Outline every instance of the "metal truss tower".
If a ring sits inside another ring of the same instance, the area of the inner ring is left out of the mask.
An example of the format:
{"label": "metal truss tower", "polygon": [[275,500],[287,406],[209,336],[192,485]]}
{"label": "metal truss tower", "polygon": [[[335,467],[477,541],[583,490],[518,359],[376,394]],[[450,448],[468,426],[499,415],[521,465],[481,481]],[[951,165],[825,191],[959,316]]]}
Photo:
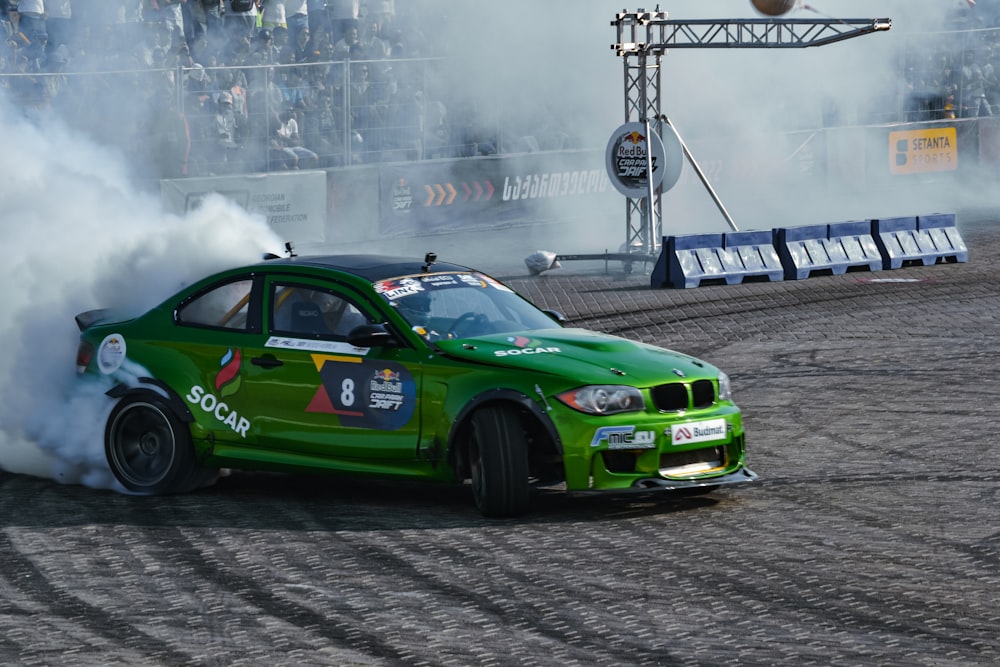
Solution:
{"label": "metal truss tower", "polygon": [[[694,48],[800,48],[825,45],[892,28],[890,19],[836,19],[814,20],[779,19],[669,20],[666,11],[619,12],[610,24],[617,29],[617,40],[611,47],[624,62],[625,122],[643,122],[661,137],[669,120],[661,111],[661,59],[669,49]],[[625,254],[644,261],[655,261],[658,242],[662,235],[661,192],[659,188],[650,197],[627,198]],[[680,143],[684,154],[723,215],[734,230],[736,226],[682,139]]]}

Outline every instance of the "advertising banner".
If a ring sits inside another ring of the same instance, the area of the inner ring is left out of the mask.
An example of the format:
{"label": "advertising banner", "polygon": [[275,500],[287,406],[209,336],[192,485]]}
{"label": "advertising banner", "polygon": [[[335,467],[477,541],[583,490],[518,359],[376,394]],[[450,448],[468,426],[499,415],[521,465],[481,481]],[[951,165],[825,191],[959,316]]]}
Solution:
{"label": "advertising banner", "polygon": [[165,210],[181,215],[197,208],[205,197],[213,193],[222,194],[251,213],[263,215],[281,239],[298,243],[317,243],[325,240],[327,210],[326,171],[295,171],[259,174],[223,176],[192,179],[161,180],[161,198]]}
{"label": "advertising banner", "polygon": [[[653,190],[669,191],[677,182],[681,175],[684,157],[681,141],[673,127],[666,123],[662,124],[662,137],[644,122],[631,122],[618,127],[612,134],[608,142],[605,153],[606,169],[614,187],[625,196],[631,198],[648,198],[651,185]],[[652,171],[652,183],[649,176],[650,167]]]}
{"label": "advertising banner", "polygon": [[889,132],[889,172],[894,175],[958,170],[959,158],[957,131],[956,127],[939,127],[928,129],[893,131]]}
{"label": "advertising banner", "polygon": [[523,155],[387,165],[380,171],[380,231],[384,238],[491,228],[501,226],[564,219],[592,213],[604,205],[621,207],[620,201],[603,168],[603,156],[598,151],[566,151],[557,153],[536,153]]}
{"label": "advertising banner", "polygon": [[977,119],[959,119],[930,123],[923,123],[869,128],[867,140],[869,184],[887,185],[932,182],[950,179],[955,176],[966,177],[975,175],[980,169],[980,134]]}

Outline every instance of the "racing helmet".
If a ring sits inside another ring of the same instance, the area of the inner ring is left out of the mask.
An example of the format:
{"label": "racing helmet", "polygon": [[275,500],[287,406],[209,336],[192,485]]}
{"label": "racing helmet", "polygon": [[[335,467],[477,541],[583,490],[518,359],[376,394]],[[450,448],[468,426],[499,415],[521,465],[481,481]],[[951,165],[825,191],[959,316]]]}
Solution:
{"label": "racing helmet", "polygon": [[431,300],[430,295],[426,292],[422,291],[399,297],[394,303],[395,307],[398,313],[412,326],[420,326],[428,323],[431,306]]}

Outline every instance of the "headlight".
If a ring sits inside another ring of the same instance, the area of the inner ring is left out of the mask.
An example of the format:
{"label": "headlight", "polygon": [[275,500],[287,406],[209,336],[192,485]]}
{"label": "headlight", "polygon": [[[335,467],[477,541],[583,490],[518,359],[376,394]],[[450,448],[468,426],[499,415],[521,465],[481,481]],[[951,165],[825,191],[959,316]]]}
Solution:
{"label": "headlight", "polygon": [[606,415],[624,412],[641,411],[645,409],[644,402],[640,391],[636,387],[617,385],[593,385],[579,388],[559,394],[556,398],[571,408],[585,413],[599,415]]}
{"label": "headlight", "polygon": [[724,400],[728,401],[732,400],[732,391],[730,378],[726,373],[720,372],[718,377],[719,393],[719,400]]}

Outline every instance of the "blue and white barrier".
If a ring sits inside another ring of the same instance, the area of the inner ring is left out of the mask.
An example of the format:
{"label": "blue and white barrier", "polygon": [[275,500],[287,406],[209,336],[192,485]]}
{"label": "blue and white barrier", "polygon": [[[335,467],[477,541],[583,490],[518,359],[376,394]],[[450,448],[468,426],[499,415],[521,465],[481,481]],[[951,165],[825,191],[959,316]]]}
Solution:
{"label": "blue and white barrier", "polygon": [[870,220],[826,225],[817,225],[775,230],[775,241],[785,272],[785,280],[805,279],[817,271],[840,276],[853,268],[876,270],[882,269],[882,257],[872,236]]}
{"label": "blue and white barrier", "polygon": [[912,264],[929,265],[943,261],[968,262],[968,250],[955,225],[955,216],[951,214],[937,214],[928,216],[881,219],[872,221],[873,236],[883,257],[883,269],[897,269],[908,263]]}
{"label": "blue and white barrier", "polygon": [[719,255],[723,247],[724,234],[702,234],[678,237],[665,237],[662,248],[666,258],[666,277],[668,285],[678,288],[698,287],[703,281],[725,279],[725,272]]}
{"label": "blue and white barrier", "polygon": [[728,285],[737,284],[748,278],[762,277],[771,280],[781,280],[783,272],[780,261],[774,248],[771,231],[752,231],[724,234],[706,234],[664,238],[662,253],[651,275],[651,286],[655,288],[669,286],[679,288],[699,287],[703,282],[723,282]]}
{"label": "blue and white barrier", "polygon": [[783,268],[773,242],[773,233],[768,230],[757,231],[731,232],[724,235],[724,246],[731,261],[731,271],[741,279],[752,278],[765,278],[769,281],[779,281],[783,279]]}
{"label": "blue and white barrier", "polygon": [[664,237],[661,254],[651,274],[650,287],[689,288],[711,283],[738,284],[749,278],[761,278],[771,281],[803,279],[817,273],[840,275],[854,269],[873,271],[899,268],[907,263],[968,262],[968,250],[956,227],[954,214],[936,214],[927,216],[870,220],[756,231]]}

